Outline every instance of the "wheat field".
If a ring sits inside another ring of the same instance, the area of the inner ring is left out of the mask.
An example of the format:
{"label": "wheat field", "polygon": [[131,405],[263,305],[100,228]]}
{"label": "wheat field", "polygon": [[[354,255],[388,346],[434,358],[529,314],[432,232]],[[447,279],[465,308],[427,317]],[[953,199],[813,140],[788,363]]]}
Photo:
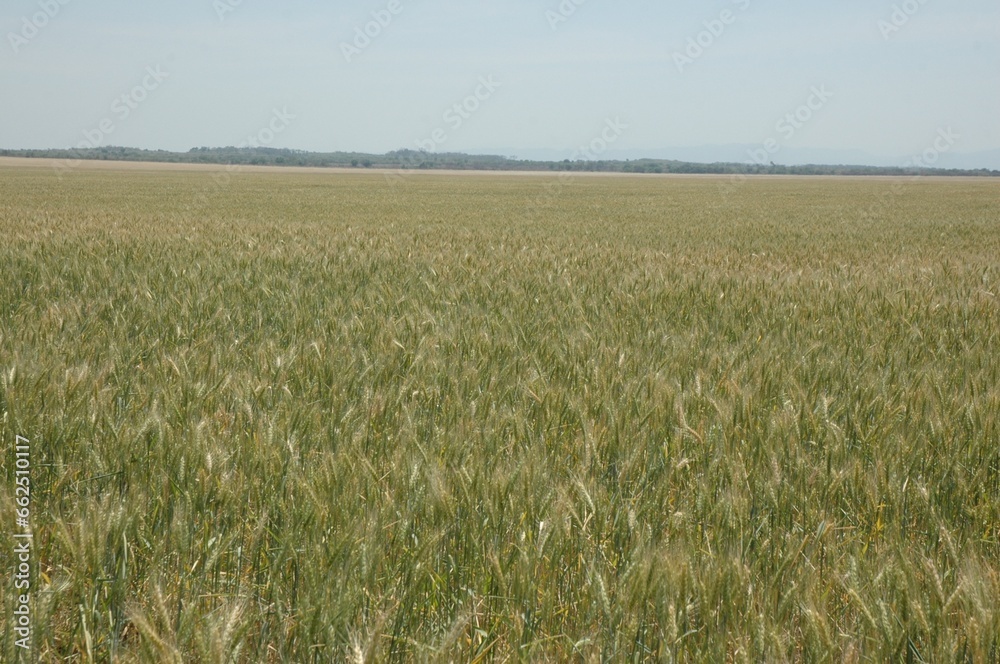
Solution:
{"label": "wheat field", "polygon": [[11,627],[15,437],[32,440],[34,655],[43,662],[998,662],[1000,649],[1000,183],[994,180],[597,177],[357,174],[78,169],[61,180],[48,169],[0,165],[0,514],[3,614],[0,660],[18,661]]}

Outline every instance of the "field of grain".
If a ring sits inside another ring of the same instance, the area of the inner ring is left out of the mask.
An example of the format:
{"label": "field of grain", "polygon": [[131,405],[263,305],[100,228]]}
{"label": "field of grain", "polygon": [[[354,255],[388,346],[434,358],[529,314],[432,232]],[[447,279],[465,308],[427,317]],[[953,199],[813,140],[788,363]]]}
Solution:
{"label": "field of grain", "polygon": [[200,662],[567,661],[757,662],[999,661],[1000,646],[1000,182],[981,180],[582,178],[412,175],[392,185],[380,174],[239,173],[223,179],[204,172],[80,169],[59,181],[49,169],[0,166],[0,524],[1,660],[16,661],[10,622],[15,436],[32,440],[35,648],[42,661]]}

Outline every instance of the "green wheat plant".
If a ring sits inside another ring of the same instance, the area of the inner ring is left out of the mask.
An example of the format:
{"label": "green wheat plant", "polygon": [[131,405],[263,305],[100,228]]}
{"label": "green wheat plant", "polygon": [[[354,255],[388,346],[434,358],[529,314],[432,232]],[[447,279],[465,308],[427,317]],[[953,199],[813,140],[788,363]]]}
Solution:
{"label": "green wheat plant", "polygon": [[[44,662],[885,662],[998,662],[1000,654],[1000,187],[988,180],[751,179],[737,188],[711,178],[578,177],[547,197],[545,176],[415,175],[390,184],[381,175],[241,173],[220,187],[204,172],[81,170],[58,182],[47,169],[0,167],[0,537],[14,529],[13,446],[17,434],[33,441],[34,653]],[[13,585],[0,584],[0,660],[17,661],[10,615]],[[15,568],[11,546],[3,546],[0,569]]]}

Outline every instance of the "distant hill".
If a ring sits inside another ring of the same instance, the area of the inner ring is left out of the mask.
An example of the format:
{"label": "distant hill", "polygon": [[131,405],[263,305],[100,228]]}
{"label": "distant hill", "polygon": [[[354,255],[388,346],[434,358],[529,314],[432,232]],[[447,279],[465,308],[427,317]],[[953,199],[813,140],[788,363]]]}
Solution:
{"label": "distant hill", "polygon": [[560,161],[521,159],[492,155],[426,152],[405,149],[381,154],[341,152],[323,153],[271,148],[196,148],[184,153],[110,146],[94,148],[63,150],[0,150],[0,156],[65,160],[106,160],[231,165],[298,166],[336,168],[367,168],[413,170],[451,170],[588,172],[630,173],[814,175],[860,175],[883,176],[889,175],[1000,176],[1000,171],[984,169],[909,168],[850,165],[762,165],[735,162],[701,163],[668,159],[624,159]]}

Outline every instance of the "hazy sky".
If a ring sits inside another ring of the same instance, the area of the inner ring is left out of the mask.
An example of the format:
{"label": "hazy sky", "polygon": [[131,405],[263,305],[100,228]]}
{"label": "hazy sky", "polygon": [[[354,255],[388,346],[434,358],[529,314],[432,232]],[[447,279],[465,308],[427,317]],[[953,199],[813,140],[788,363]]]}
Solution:
{"label": "hazy sky", "polygon": [[[843,0],[824,2],[629,0],[363,0],[355,2],[284,0],[3,0],[0,11],[1,148],[72,147],[84,141],[170,150],[243,144],[251,135],[273,147],[380,152],[429,143],[439,150],[498,151],[513,156],[544,148],[569,155],[580,145],[601,145],[602,134],[613,150],[653,150],[664,147],[739,144],[860,150],[877,155],[915,155],[932,146],[943,129],[958,135],[954,151],[973,152],[1000,149],[1000,2],[992,0]],[[377,17],[386,25],[369,25],[370,43],[355,37]]]}

